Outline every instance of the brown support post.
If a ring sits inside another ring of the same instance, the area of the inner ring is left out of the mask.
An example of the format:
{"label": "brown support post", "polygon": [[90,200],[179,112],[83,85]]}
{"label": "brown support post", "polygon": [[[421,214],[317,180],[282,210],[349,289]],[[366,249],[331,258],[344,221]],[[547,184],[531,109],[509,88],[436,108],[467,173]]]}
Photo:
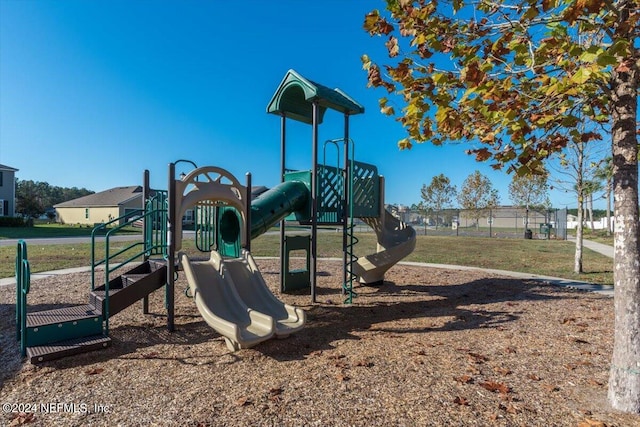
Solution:
{"label": "brown support post", "polygon": [[169,163],[168,196],[168,211],[167,242],[168,246],[167,263],[166,297],[167,319],[167,328],[169,332],[175,331],[174,318],[174,309],[175,251],[175,231],[176,211],[175,200],[176,196],[175,173],[175,163]]}
{"label": "brown support post", "polygon": [[[143,214],[146,213],[146,209],[147,201],[150,196],[150,186],[149,171],[145,169],[143,176],[143,191],[142,204]],[[143,243],[145,251],[143,257],[143,261],[147,262],[149,258],[148,246],[147,246],[149,237],[147,229],[146,224],[149,219],[147,216],[143,216]],[[149,314],[149,299],[147,295],[143,299],[142,304],[143,314]]]}
{"label": "brown support post", "polygon": [[311,280],[311,295],[312,303],[316,303],[316,287],[317,279],[316,275],[317,269],[317,218],[318,214],[317,205],[317,171],[318,149],[318,136],[319,114],[319,109],[318,102],[314,101],[312,105],[312,159],[311,182],[311,242],[311,268],[310,272]]}
{"label": "brown support post", "polygon": [[[284,113],[282,113],[281,118],[281,182],[284,182],[285,178],[286,166],[286,117]],[[284,285],[285,275],[282,267],[285,259],[285,250],[284,246],[285,234],[285,220],[283,219],[280,223],[280,261],[281,265],[280,272],[281,270],[280,279],[280,286],[281,290],[284,290]]]}
{"label": "brown support post", "polygon": [[246,250],[250,252],[251,248],[251,214],[252,192],[252,180],[251,173],[247,172],[246,175],[246,193],[245,197],[247,198],[246,202],[245,223],[245,239],[246,243],[245,246]]}

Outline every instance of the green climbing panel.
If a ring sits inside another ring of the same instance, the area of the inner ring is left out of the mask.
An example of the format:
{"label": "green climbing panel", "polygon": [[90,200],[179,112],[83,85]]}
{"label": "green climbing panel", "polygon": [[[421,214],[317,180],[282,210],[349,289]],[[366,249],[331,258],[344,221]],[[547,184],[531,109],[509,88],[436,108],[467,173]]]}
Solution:
{"label": "green climbing panel", "polygon": [[[284,251],[284,258],[281,263],[281,291],[286,292],[309,288],[311,284],[310,273],[310,235],[285,235],[283,243]],[[290,255],[292,251],[299,251],[301,250],[305,251],[305,267],[298,269],[291,269],[291,259]]]}

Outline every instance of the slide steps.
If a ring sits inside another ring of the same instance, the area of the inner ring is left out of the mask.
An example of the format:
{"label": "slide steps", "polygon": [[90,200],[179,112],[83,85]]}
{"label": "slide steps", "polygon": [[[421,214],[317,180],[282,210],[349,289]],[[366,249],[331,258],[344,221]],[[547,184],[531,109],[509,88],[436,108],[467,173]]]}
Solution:
{"label": "slide steps", "polygon": [[[26,332],[27,356],[31,363],[39,363],[71,355],[108,347],[112,340],[104,334],[103,324],[107,316],[105,302],[105,286],[103,285],[90,292],[88,304],[27,313]],[[113,316],[163,286],[166,279],[166,266],[164,261],[148,260],[109,282],[109,298],[108,317]]]}

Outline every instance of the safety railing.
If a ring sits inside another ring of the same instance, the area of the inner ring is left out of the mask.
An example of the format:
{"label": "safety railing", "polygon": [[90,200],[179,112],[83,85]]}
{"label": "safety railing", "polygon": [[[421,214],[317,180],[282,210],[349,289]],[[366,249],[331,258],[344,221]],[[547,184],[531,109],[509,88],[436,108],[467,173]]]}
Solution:
{"label": "safety railing", "polygon": [[30,266],[27,257],[27,247],[26,242],[20,240],[17,245],[16,262],[15,268],[16,278],[16,324],[17,338],[20,342],[20,350],[22,355],[26,356],[27,306],[27,295],[30,289]]}
{"label": "safety railing", "polygon": [[[154,254],[162,254],[166,259],[167,251],[167,219],[166,196],[162,195],[159,202],[150,203],[153,199],[146,204],[147,209],[130,212],[123,216],[97,226],[92,230],[91,239],[91,290],[95,290],[96,282],[96,268],[104,265],[104,297],[103,316],[105,324],[104,329],[106,335],[109,330],[109,301],[111,273],[133,261]],[[113,252],[111,246],[113,236],[122,229],[142,219],[146,227],[145,238],[141,241],[135,241]],[[96,254],[96,237],[104,233],[104,256],[98,260]],[[153,210],[148,208],[154,206]]]}
{"label": "safety railing", "polygon": [[146,256],[155,255],[162,255],[166,260],[168,247],[167,236],[168,210],[168,201],[167,192],[156,190],[155,195],[146,202],[145,219],[144,223],[145,227],[145,247],[147,251]]}
{"label": "safety railing", "polygon": [[209,252],[212,248],[217,250],[217,235],[216,231],[219,214],[219,208],[213,201],[203,201],[194,207],[194,220],[195,240],[197,249],[202,252]]}

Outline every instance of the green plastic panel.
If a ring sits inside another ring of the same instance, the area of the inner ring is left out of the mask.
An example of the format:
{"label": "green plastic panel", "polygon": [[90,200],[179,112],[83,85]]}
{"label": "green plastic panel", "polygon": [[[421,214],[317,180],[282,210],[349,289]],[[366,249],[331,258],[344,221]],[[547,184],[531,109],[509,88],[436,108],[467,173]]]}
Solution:
{"label": "green plastic panel", "polygon": [[[368,217],[378,217],[380,213],[380,179],[376,166],[360,162],[353,162],[352,176],[353,180],[353,217],[359,218]],[[342,217],[342,201],[344,197],[344,187],[341,169],[335,167],[318,165],[318,223],[335,223],[340,221]],[[296,171],[285,173],[285,181],[300,181],[305,183],[310,190],[311,186],[311,171]],[[310,207],[306,207],[304,211],[297,211],[286,217],[286,220],[293,221],[306,222],[310,220]]]}
{"label": "green plastic panel", "polygon": [[[310,288],[311,284],[310,273],[310,235],[285,235],[283,243],[284,251],[284,258],[281,264],[281,292],[287,292],[302,289]],[[293,270],[290,269],[290,252],[296,250],[304,250],[306,255],[305,264],[305,268]]]}
{"label": "green plastic panel", "polygon": [[242,221],[239,212],[234,207],[226,206],[218,209],[219,215],[218,219],[219,231],[217,237],[217,242],[218,252],[223,256],[236,258],[240,256],[242,239],[241,234]]}
{"label": "green plastic panel", "polygon": [[344,180],[342,170],[336,167],[319,165],[318,170],[318,223],[335,223],[340,222],[343,216]]}
{"label": "green plastic panel", "polygon": [[345,114],[354,115],[364,113],[364,107],[338,88],[332,89],[307,79],[302,76],[294,70],[289,70],[281,82],[267,107],[267,112],[272,114],[283,115],[289,118],[308,124],[312,124],[312,103],[317,102],[319,107],[318,124],[321,124],[326,109],[332,109]]}
{"label": "green plastic panel", "polygon": [[353,216],[357,218],[370,217],[378,217],[380,214],[380,179],[376,166],[359,162],[353,162]]}
{"label": "green plastic panel", "polygon": [[28,327],[26,341],[28,346],[39,346],[69,339],[78,338],[94,335],[102,334],[103,330],[102,320],[100,316],[72,321],[67,321],[56,324],[34,327]]}

